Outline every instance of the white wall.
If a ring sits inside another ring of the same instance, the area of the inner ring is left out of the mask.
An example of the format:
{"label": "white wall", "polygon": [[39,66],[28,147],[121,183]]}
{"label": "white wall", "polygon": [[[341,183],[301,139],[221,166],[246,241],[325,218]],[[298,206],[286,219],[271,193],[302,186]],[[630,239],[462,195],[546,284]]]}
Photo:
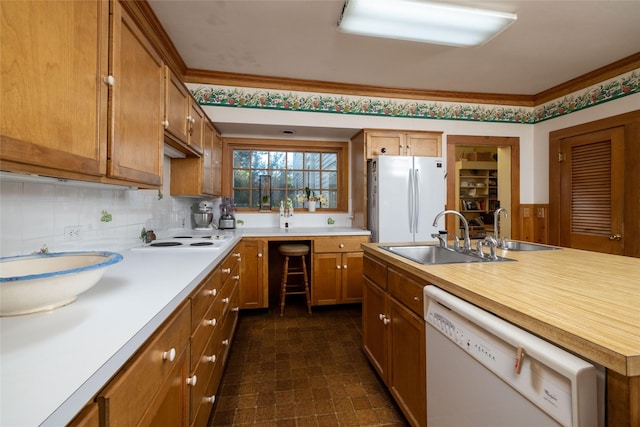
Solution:
{"label": "white wall", "polygon": [[[181,229],[184,219],[186,227],[190,227],[190,209],[193,199],[170,197],[169,192],[170,172],[169,159],[165,158],[162,199],[158,200],[158,190],[105,189],[82,185],[15,181],[5,178],[0,181],[0,256],[24,255],[39,251],[45,244],[51,252],[86,250],[105,250],[118,251],[141,244],[140,236],[142,228],[152,229],[161,237],[169,233],[171,229]],[[65,227],[80,227],[80,237],[73,239],[65,238]],[[101,221],[103,209],[113,216],[110,222]]]}
{"label": "white wall", "polygon": [[533,195],[534,203],[538,203],[545,204],[549,202],[548,182],[549,174],[549,133],[553,131],[570,127],[610,117],[640,109],[640,94],[635,94],[589,108],[564,116],[543,122],[534,125],[533,140],[533,145],[534,149],[529,158],[533,159],[533,169],[535,173],[533,176],[534,187]]}

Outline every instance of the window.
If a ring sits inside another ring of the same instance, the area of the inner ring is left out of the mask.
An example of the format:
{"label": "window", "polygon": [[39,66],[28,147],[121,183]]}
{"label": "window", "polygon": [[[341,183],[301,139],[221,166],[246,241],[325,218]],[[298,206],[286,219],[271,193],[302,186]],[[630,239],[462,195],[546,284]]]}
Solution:
{"label": "window", "polygon": [[289,198],[295,208],[301,208],[307,205],[296,196],[304,194],[306,187],[315,196],[323,195],[327,201],[321,208],[347,211],[346,197],[347,193],[346,180],[348,173],[346,167],[348,142],[257,140],[247,140],[225,139],[225,163],[232,166],[225,171],[228,177],[227,194],[232,194],[237,208],[251,210],[260,208],[260,176],[270,175],[271,191],[271,208],[277,209],[282,201],[286,204]]}

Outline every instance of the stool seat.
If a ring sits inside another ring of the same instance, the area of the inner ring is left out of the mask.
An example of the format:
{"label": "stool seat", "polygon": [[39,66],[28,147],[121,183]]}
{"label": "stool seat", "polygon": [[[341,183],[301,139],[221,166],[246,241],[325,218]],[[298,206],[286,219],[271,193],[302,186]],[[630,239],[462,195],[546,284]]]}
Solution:
{"label": "stool seat", "polygon": [[309,252],[309,246],[302,244],[281,244],[278,249],[280,253],[285,256],[306,256]]}
{"label": "stool seat", "polygon": [[[305,244],[287,243],[289,244],[281,244],[278,248],[279,253],[284,256],[280,298],[280,315],[284,315],[285,301],[286,295],[305,295],[306,299],[308,313],[311,314],[311,304],[310,289],[308,279],[305,256],[309,254],[310,247]],[[288,283],[288,277],[292,275],[303,275],[303,283]],[[299,257],[300,263],[300,268],[290,268],[290,257]]]}

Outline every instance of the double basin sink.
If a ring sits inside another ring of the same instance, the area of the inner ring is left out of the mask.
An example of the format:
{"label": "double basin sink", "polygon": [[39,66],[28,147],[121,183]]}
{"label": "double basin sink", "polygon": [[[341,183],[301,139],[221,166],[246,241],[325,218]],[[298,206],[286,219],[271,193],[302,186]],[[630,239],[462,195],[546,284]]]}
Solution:
{"label": "double basin sink", "polygon": [[[387,245],[379,247],[382,249],[416,262],[427,265],[461,263],[494,262],[514,261],[508,258],[499,256],[496,259],[491,259],[487,254],[483,258],[474,252],[461,252],[448,248],[432,245]],[[516,241],[507,241],[502,249],[514,251],[529,251],[550,250],[559,249],[555,247]]]}

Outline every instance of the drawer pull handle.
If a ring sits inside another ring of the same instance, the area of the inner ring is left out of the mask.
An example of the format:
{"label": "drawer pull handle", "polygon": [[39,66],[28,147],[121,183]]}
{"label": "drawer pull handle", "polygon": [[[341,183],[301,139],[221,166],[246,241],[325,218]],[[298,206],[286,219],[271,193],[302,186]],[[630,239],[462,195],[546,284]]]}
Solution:
{"label": "drawer pull handle", "polygon": [[231,268],[223,268],[221,271],[222,273],[229,274],[231,272]]}
{"label": "drawer pull handle", "polygon": [[239,253],[234,253],[233,256],[238,258],[239,260],[241,255],[240,253]]}
{"label": "drawer pull handle", "polygon": [[258,253],[257,256],[257,257],[262,258],[263,256],[263,254],[262,253]]}
{"label": "drawer pull handle", "polygon": [[203,325],[206,326],[216,326],[217,322],[217,319],[213,318],[214,319],[206,319],[203,321]]}
{"label": "drawer pull handle", "polygon": [[229,341],[228,339],[224,339],[222,342],[222,345],[227,346],[229,345]]}
{"label": "drawer pull handle", "polygon": [[214,296],[214,298],[217,294],[217,289],[210,289],[212,290],[208,290],[204,293],[209,296]]}
{"label": "drawer pull handle", "polygon": [[234,307],[230,310],[234,312],[239,312],[239,307]]}
{"label": "drawer pull handle", "polygon": [[343,265],[343,269],[347,269],[347,265],[345,265],[347,264]]}
{"label": "drawer pull handle", "polygon": [[223,303],[228,304],[230,300],[229,297],[225,297],[227,298],[223,298],[222,301]]}
{"label": "drawer pull handle", "polygon": [[211,395],[213,396],[203,397],[203,403],[208,403],[212,404],[215,403],[216,398],[215,395]]}
{"label": "drawer pull handle", "polygon": [[338,265],[335,267],[339,270],[342,268],[340,267],[342,266]]}
{"label": "drawer pull handle", "polygon": [[419,301],[419,297],[418,296],[414,296],[413,299],[414,301],[418,302]]}
{"label": "drawer pull handle", "polygon": [[169,360],[167,361],[172,362],[174,361],[176,356],[176,352],[175,348],[172,348],[168,351],[166,351],[162,353],[162,359],[165,360]]}
{"label": "drawer pull handle", "polygon": [[186,380],[186,382],[188,385],[195,386],[197,383],[197,375],[193,375],[192,377],[188,377]]}
{"label": "drawer pull handle", "polygon": [[236,275],[232,276],[232,279],[235,280],[239,280],[240,278],[240,276],[239,275]]}
{"label": "drawer pull handle", "polygon": [[339,248],[343,248],[346,246],[342,243],[340,243],[339,246]]}
{"label": "drawer pull handle", "polygon": [[390,323],[390,319],[389,318],[385,316],[384,320],[383,318],[383,323],[384,325],[388,325]]}
{"label": "drawer pull handle", "polygon": [[217,358],[216,355],[211,355],[213,356],[203,356],[203,360],[204,362],[215,363]]}
{"label": "drawer pull handle", "polygon": [[162,123],[162,124],[166,130],[169,126],[169,122],[168,120],[164,120]]}

